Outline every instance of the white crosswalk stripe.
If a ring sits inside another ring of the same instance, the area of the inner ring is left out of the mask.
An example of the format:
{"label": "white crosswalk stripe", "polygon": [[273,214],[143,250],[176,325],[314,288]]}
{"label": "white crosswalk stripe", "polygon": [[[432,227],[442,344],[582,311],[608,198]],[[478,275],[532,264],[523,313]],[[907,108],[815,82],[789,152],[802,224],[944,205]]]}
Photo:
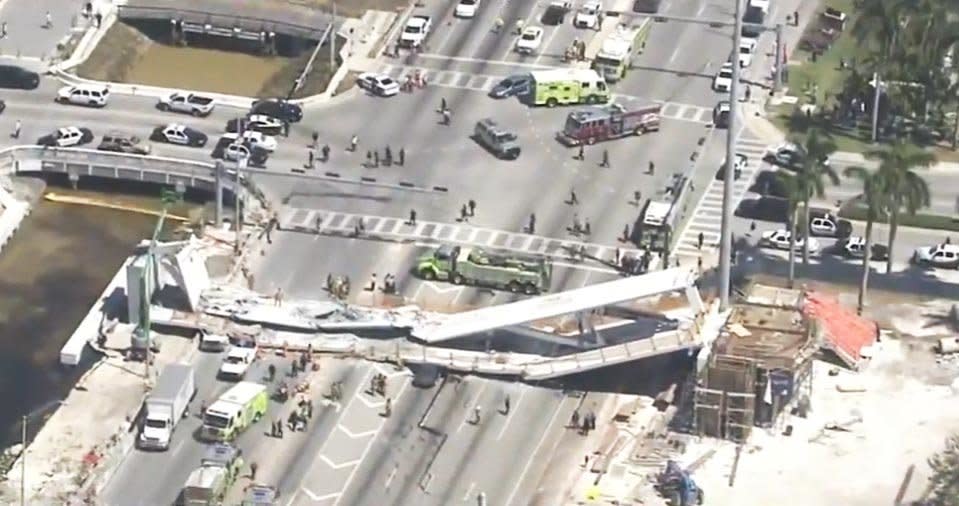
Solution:
{"label": "white crosswalk stripe", "polygon": [[[680,256],[697,257],[719,247],[720,234],[722,215],[723,181],[712,179],[702,197],[680,235],[674,252]],[[752,181],[758,172],[767,146],[759,140],[740,138],[735,151],[748,157],[748,161],[739,180],[734,183],[732,192],[734,209],[744,197]],[[699,243],[700,233],[704,239],[701,249]]]}
{"label": "white crosswalk stripe", "polygon": [[[399,66],[383,63],[378,72],[391,76],[399,82],[404,82],[407,76],[413,76],[418,72],[426,78],[428,85],[488,92],[507,75],[471,74],[457,71],[439,70],[421,67]],[[673,102],[653,101],[663,105],[661,113],[662,118],[703,124],[708,124],[712,122],[712,110],[707,107]],[[630,95],[614,94],[613,99],[617,102],[629,104],[630,102],[649,103],[650,99]]]}
{"label": "white crosswalk stripe", "polygon": [[584,248],[587,257],[603,262],[614,262],[617,248],[622,256],[639,256],[643,254],[642,250],[534,235],[473,226],[467,223],[444,223],[417,220],[415,227],[402,218],[356,214],[305,208],[287,208],[279,214],[280,229],[315,233],[319,221],[321,233],[331,235],[349,235],[354,233],[356,225],[362,220],[367,236],[373,236],[421,242],[449,243],[483,247],[568,259],[571,250]]}

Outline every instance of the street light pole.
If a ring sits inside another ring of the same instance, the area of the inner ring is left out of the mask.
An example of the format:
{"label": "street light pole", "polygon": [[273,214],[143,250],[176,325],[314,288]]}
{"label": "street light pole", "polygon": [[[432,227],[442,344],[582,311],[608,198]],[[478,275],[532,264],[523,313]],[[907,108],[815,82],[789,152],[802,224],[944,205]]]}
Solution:
{"label": "street light pole", "polygon": [[25,481],[26,469],[27,447],[27,428],[28,414],[22,416],[21,444],[22,446],[21,461],[20,500],[20,505],[25,506]]}
{"label": "street light pole", "polygon": [[741,40],[742,20],[742,0],[735,0],[735,16],[732,55],[732,74],[730,88],[730,106],[726,145],[726,160],[724,170],[723,198],[720,243],[720,310],[724,311],[729,307],[731,265],[731,233],[734,175],[733,165],[735,158],[735,150],[738,133],[738,121],[739,89],[740,68],[738,55]]}

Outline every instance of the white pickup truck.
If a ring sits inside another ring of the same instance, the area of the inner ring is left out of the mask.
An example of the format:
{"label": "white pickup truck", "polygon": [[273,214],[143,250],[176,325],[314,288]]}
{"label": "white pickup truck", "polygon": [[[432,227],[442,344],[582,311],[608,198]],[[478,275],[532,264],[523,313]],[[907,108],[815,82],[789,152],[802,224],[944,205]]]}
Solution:
{"label": "white pickup truck", "polygon": [[195,94],[174,93],[166,97],[160,99],[157,106],[160,110],[184,113],[199,117],[204,117],[209,115],[213,111],[215,103],[213,98]]}
{"label": "white pickup truck", "polygon": [[237,381],[242,380],[257,355],[257,349],[254,344],[253,347],[246,347],[236,346],[231,348],[224,359],[218,372],[219,377],[229,380]]}
{"label": "white pickup truck", "polygon": [[429,33],[431,28],[431,17],[424,15],[414,15],[409,19],[400,36],[399,42],[401,46],[412,48],[419,47],[423,42]]}

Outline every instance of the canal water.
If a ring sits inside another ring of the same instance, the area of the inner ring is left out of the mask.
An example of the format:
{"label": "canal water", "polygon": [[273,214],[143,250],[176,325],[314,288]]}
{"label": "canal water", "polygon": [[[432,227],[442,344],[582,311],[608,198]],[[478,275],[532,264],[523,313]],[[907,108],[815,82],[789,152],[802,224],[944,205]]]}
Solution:
{"label": "canal water", "polygon": [[[151,236],[158,219],[154,216],[81,205],[60,203],[40,200],[0,255],[0,407],[0,431],[4,447],[20,441],[20,419],[25,414],[33,412],[29,426],[32,434],[56,400],[64,398],[80,375],[89,367],[66,368],[59,365],[59,350],[140,240]],[[58,194],[85,197],[109,202],[156,209],[161,205],[156,197],[119,195],[100,191],[74,191],[51,185],[50,190]],[[155,195],[159,192],[154,187],[149,194]]]}

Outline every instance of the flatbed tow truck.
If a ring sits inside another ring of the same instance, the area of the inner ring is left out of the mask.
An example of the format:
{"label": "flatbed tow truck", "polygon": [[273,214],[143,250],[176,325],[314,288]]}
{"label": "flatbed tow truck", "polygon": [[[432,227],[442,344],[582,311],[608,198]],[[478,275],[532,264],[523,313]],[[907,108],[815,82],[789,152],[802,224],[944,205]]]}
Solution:
{"label": "flatbed tow truck", "polygon": [[467,248],[459,246],[443,245],[430,254],[419,259],[415,272],[424,279],[449,281],[455,284],[470,284],[508,290],[515,293],[535,294],[549,291],[552,271],[552,264],[545,258],[497,252],[475,248]]}

